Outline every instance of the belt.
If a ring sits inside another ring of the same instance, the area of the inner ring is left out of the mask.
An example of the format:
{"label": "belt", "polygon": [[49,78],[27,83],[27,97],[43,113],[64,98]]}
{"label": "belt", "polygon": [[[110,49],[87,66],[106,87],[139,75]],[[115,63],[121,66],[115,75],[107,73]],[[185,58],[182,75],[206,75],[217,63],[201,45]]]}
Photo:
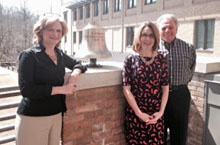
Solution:
{"label": "belt", "polygon": [[178,89],[188,86],[186,85],[181,85],[177,86],[170,86],[169,88],[169,92],[177,91]]}

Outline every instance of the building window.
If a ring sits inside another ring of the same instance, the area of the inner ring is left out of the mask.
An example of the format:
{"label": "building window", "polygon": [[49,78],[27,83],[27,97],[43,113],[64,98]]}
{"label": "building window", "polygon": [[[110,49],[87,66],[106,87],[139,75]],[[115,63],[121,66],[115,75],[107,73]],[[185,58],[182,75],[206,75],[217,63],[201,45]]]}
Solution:
{"label": "building window", "polygon": [[77,19],[77,10],[75,8],[73,12],[74,13],[74,17],[73,20],[76,21]]}
{"label": "building window", "polygon": [[114,12],[122,11],[121,10],[121,0],[114,0],[115,4],[114,2]]}
{"label": "building window", "polygon": [[206,20],[200,20],[196,21],[196,48],[202,50],[211,49],[213,48],[214,40],[214,34],[215,24],[215,20],[213,19],[210,19]]}
{"label": "building window", "polygon": [[126,30],[126,46],[130,46],[129,47],[133,45],[134,33],[134,27],[127,27]]}
{"label": "building window", "polygon": [[90,4],[87,4],[86,7],[86,18],[90,18]]}
{"label": "building window", "polygon": [[82,40],[82,31],[79,31],[79,44],[81,44]]}
{"label": "building window", "polygon": [[64,41],[66,44],[67,40],[67,36],[64,37]]}
{"label": "building window", "polygon": [[103,14],[108,14],[109,10],[109,0],[104,0],[103,3]]}
{"label": "building window", "polygon": [[156,3],[157,0],[145,0],[145,5],[147,5],[151,4]]}
{"label": "building window", "polygon": [[128,0],[128,9],[135,8],[136,6],[136,0]]}
{"label": "building window", "polygon": [[[67,19],[68,21],[67,16],[67,11],[66,11],[63,13],[64,19],[67,25]],[[64,37],[64,42],[67,42],[67,36]]]}
{"label": "building window", "polygon": [[66,10],[63,14],[65,22],[67,23],[67,12]]}
{"label": "building window", "polygon": [[96,1],[93,3],[94,7],[94,15],[95,17],[98,16],[99,11],[98,10],[98,1]]}
{"label": "building window", "polygon": [[83,19],[83,7],[81,7],[79,8],[80,12],[80,17],[79,18],[80,20]]}
{"label": "building window", "polygon": [[73,42],[75,45],[76,41],[76,32],[73,32]]}

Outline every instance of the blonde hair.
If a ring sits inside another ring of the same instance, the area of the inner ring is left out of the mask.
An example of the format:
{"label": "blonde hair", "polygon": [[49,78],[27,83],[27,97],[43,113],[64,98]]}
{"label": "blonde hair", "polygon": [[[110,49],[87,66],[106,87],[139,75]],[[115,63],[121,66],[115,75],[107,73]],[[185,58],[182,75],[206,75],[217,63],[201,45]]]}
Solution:
{"label": "blonde hair", "polygon": [[[62,35],[63,37],[67,34],[68,30],[67,26],[64,20],[63,20],[59,17],[55,15],[46,15],[44,16],[38,20],[34,26],[33,33],[34,31],[33,43],[32,41],[33,45],[37,45],[37,44],[41,43],[42,39],[43,39],[42,32],[45,28],[47,28],[55,22],[57,21],[60,22],[62,29]],[[60,47],[60,45],[61,41],[57,43],[56,47]]]}
{"label": "blonde hair", "polygon": [[145,22],[147,23],[142,24],[139,28],[134,38],[133,46],[132,48],[135,52],[139,52],[141,48],[141,42],[140,42],[142,31],[147,27],[148,27],[152,30],[153,36],[155,40],[155,42],[152,49],[153,51],[157,51],[159,47],[160,40],[159,31],[157,27],[154,23],[150,22]]}

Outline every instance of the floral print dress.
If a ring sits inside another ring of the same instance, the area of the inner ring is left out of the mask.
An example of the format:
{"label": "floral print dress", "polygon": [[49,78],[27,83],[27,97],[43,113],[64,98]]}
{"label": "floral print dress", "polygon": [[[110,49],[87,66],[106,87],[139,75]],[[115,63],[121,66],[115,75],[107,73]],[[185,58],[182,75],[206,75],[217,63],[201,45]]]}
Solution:
{"label": "floral print dress", "polygon": [[[124,68],[122,73],[123,81],[123,86],[131,86],[131,91],[134,96],[137,103],[141,111],[151,115],[154,113],[159,111],[162,99],[162,86],[168,85],[168,70],[166,60],[166,58],[159,53],[151,64],[145,64],[141,59],[139,55],[128,55],[125,59],[124,64]],[[158,120],[156,124],[147,125],[147,124],[136,116],[134,110],[128,105],[126,109],[125,122],[125,130],[126,140],[128,145],[160,145],[164,144],[164,138],[165,140],[164,131],[164,122],[163,117]],[[145,57],[144,59],[149,59]]]}

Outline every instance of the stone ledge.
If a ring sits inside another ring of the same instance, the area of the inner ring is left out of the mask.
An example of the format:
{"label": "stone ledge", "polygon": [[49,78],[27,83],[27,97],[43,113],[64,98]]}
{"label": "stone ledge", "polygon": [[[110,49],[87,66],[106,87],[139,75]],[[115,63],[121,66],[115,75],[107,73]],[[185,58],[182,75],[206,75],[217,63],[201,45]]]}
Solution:
{"label": "stone ledge", "polygon": [[195,72],[200,73],[205,73],[203,74],[211,73],[220,72],[220,62],[219,58],[209,57],[201,56],[197,56],[197,62],[195,70]]}
{"label": "stone ledge", "polygon": [[[81,90],[94,88],[103,87],[109,86],[120,85],[122,81],[121,73],[122,73],[123,64],[122,59],[118,62],[112,61],[105,61],[97,62],[102,65],[104,66],[100,68],[89,68],[87,72],[86,73],[81,75],[77,89],[77,90]],[[220,72],[220,60],[217,58],[206,57],[202,56],[198,56],[197,58],[197,62],[195,72],[204,74]]]}
{"label": "stone ledge", "polygon": [[[80,76],[77,88],[77,90],[92,89],[92,88],[105,87],[109,86],[120,85],[122,82],[122,75],[121,77],[122,69],[122,63],[118,62],[112,62],[108,61],[110,62],[100,62],[98,63],[104,66],[100,68],[88,68],[87,72],[83,74]],[[70,76],[70,73],[67,73],[66,77],[67,81]]]}

